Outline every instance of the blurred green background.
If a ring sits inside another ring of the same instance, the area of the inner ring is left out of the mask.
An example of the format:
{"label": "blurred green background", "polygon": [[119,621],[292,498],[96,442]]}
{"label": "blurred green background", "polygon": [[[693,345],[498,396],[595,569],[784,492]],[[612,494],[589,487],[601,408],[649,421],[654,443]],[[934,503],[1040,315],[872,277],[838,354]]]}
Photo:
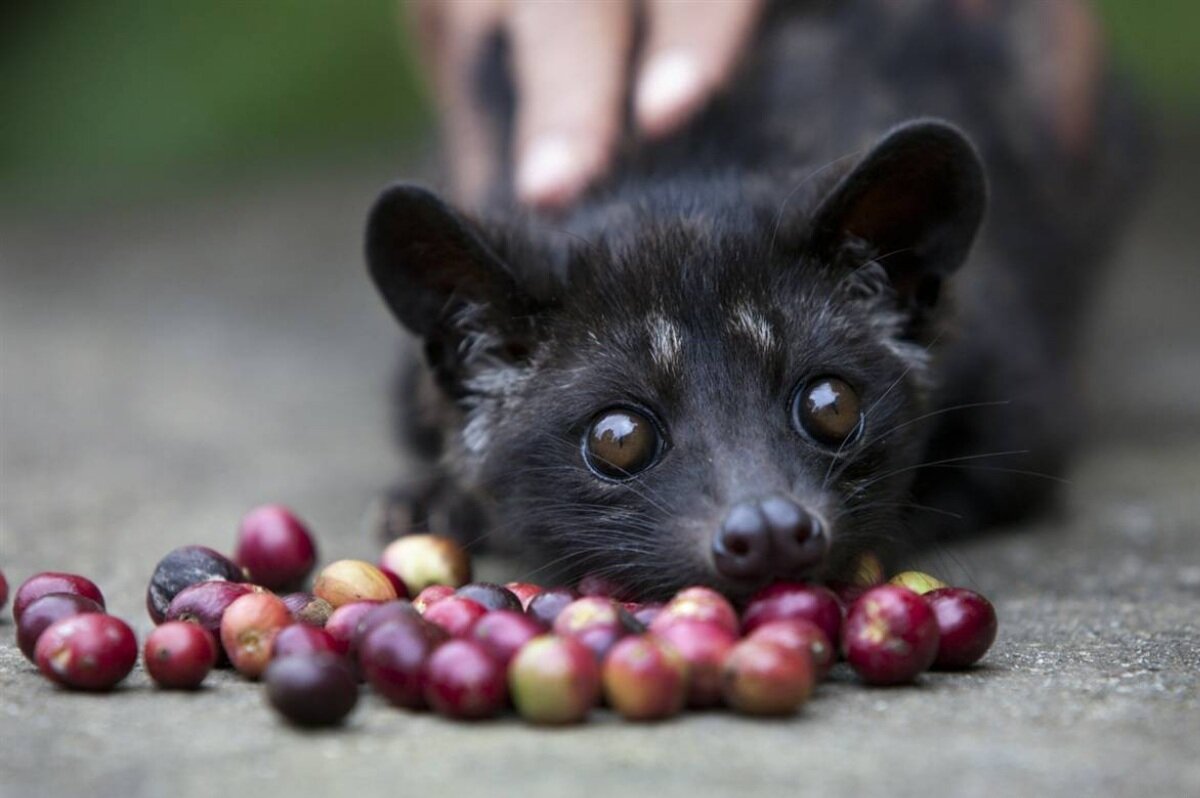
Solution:
{"label": "blurred green background", "polygon": [[[357,161],[409,158],[429,127],[429,110],[397,0],[210,0],[200,3],[171,0],[59,0],[55,2],[6,4],[0,19],[0,203],[25,207],[72,206],[111,201],[133,202],[171,193],[283,172],[294,167],[344,166]],[[1196,121],[1200,107],[1200,4],[1192,0],[1099,0],[1118,55],[1168,119]]]}

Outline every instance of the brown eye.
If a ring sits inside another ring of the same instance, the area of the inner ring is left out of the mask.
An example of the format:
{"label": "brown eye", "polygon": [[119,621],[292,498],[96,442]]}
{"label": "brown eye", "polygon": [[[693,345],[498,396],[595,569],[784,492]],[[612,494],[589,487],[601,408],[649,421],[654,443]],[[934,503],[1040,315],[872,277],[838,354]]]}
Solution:
{"label": "brown eye", "polygon": [[820,443],[830,446],[840,445],[849,439],[859,427],[861,422],[861,407],[858,395],[850,385],[836,377],[827,376],[813,379],[797,394],[793,411],[797,422],[807,434]]}
{"label": "brown eye", "polygon": [[625,408],[615,408],[601,412],[595,417],[585,437],[583,451],[585,462],[594,472],[609,479],[624,479],[632,476],[651,465],[661,450],[660,436],[655,425],[644,414]]}

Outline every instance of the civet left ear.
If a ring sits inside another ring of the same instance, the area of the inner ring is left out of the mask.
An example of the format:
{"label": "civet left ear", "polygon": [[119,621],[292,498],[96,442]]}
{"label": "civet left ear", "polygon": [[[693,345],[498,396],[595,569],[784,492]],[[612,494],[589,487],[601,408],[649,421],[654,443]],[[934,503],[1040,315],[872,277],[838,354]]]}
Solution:
{"label": "civet left ear", "polygon": [[840,249],[849,246],[863,248],[883,266],[902,304],[909,307],[931,304],[937,297],[940,281],[963,265],[983,218],[987,192],[982,164],[972,144],[958,128],[939,120],[919,120],[898,126],[885,135],[827,195],[813,218],[808,239],[809,250],[820,259],[835,259]]}

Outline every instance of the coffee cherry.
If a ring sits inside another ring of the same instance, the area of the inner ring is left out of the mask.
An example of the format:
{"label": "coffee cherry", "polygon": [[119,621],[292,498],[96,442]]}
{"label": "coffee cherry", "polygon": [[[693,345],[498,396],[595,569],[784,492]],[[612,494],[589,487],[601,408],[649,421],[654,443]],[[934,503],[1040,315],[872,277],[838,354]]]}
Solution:
{"label": "coffee cherry", "polygon": [[933,610],[939,630],[939,646],[933,667],[940,669],[955,669],[968,667],[982,658],[994,641],[998,626],[995,610],[988,600],[976,592],[962,588],[945,587],[926,593],[923,597]]}
{"label": "coffee cherry", "polygon": [[409,601],[395,600],[373,606],[361,615],[352,635],[350,647],[351,651],[357,651],[367,634],[375,628],[392,620],[411,621],[419,619],[420,615]]}
{"label": "coffee cherry", "polygon": [[883,585],[867,590],[849,610],[842,639],[842,651],[845,658],[863,680],[870,684],[889,685],[910,682],[931,666],[937,654],[939,642],[938,624],[933,611],[923,598],[907,588],[893,585]]}
{"label": "coffee cherry", "polygon": [[526,610],[531,600],[537,595],[542,592],[543,588],[534,584],[522,582],[509,582],[503,586],[516,595],[521,603],[521,609]]}
{"label": "coffee cherry", "polygon": [[397,574],[411,591],[419,592],[430,585],[437,584],[448,585],[456,588],[469,582],[471,576],[470,561],[465,551],[454,541],[448,538],[425,534],[403,536],[389,544],[381,555],[380,564]]}
{"label": "coffee cherry", "polygon": [[310,593],[299,592],[288,594],[281,597],[296,622],[316,627],[323,627],[328,621],[334,609],[329,602]]}
{"label": "coffee cherry", "polygon": [[805,619],[795,618],[769,622],[758,627],[749,635],[748,639],[764,640],[776,643],[811,656],[819,680],[825,678],[835,662],[835,649],[821,628],[814,623]]}
{"label": "coffee cherry", "polygon": [[933,590],[948,587],[946,583],[926,573],[911,570],[898,573],[888,580],[889,584],[896,585],[907,588],[920,595],[926,594]]}
{"label": "coffee cherry", "polygon": [[251,679],[256,679],[262,674],[270,660],[274,641],[279,632],[293,623],[290,613],[283,601],[271,593],[251,593],[234,600],[224,612],[220,626],[220,640],[226,654],[233,665],[240,673]]}
{"label": "coffee cherry", "polygon": [[9,590],[8,583],[4,575],[3,571],[0,571],[0,610],[2,610],[7,603]]}
{"label": "coffee cherry", "polygon": [[335,608],[353,602],[366,600],[389,601],[397,598],[395,589],[380,569],[364,561],[356,560],[339,560],[325,567],[318,576],[314,584],[313,593],[329,602]]}
{"label": "coffee cherry", "polygon": [[254,587],[248,584],[223,581],[207,581],[184,588],[172,600],[165,613],[165,621],[183,621],[196,624],[208,631],[215,639],[219,639],[221,620],[226,610],[236,599],[255,592]]}
{"label": "coffee cherry", "polygon": [[560,613],[577,598],[574,592],[565,588],[552,588],[543,591],[531,599],[525,613],[547,629],[551,627]]}
{"label": "coffee cherry", "polygon": [[57,621],[42,633],[35,648],[35,659],[42,674],[54,682],[73,689],[101,691],[110,689],[126,677],[135,665],[138,654],[137,641],[130,627],[118,618],[103,614],[81,614]]}
{"label": "coffee cherry", "polygon": [[730,651],[723,668],[723,692],[726,703],[737,712],[755,715],[785,715],[794,713],[810,696],[817,679],[811,656],[767,640],[749,638],[737,643]]}
{"label": "coffee cherry", "polygon": [[679,619],[652,633],[669,644],[680,654],[687,664],[688,679],[687,704],[693,707],[707,707],[719,704],[722,699],[722,675],[724,662],[729,652],[737,642],[736,636],[717,623],[686,619]]}
{"label": "coffee cherry", "polygon": [[563,609],[554,621],[553,630],[556,634],[575,638],[592,650],[598,661],[602,660],[619,639],[638,629],[637,622],[625,610],[610,599],[597,596],[579,598]]}
{"label": "coffee cherry", "polygon": [[393,586],[398,598],[407,599],[410,594],[407,586],[401,578],[396,573],[389,569],[381,566],[380,570]]}
{"label": "coffee cherry", "polygon": [[65,593],[83,596],[97,603],[103,610],[106,606],[104,598],[98,587],[91,581],[79,575],[59,572],[44,572],[33,575],[18,587],[13,600],[13,619],[19,624],[25,608],[35,600],[51,593]]}
{"label": "coffee cherry", "polygon": [[461,637],[466,635],[474,624],[488,612],[487,608],[476,601],[456,595],[441,600],[427,608],[423,616],[425,620],[442,628],[452,637]]}
{"label": "coffee cherry", "polygon": [[573,638],[543,635],[532,640],[520,649],[509,665],[509,689],[515,708],[528,721],[539,724],[568,724],[582,721],[599,700],[601,684],[600,669],[591,650]]}
{"label": "coffee cherry", "polygon": [[684,658],[669,644],[655,635],[626,636],[615,644],[604,659],[602,673],[604,692],[610,706],[627,719],[643,721],[664,719],[678,714],[682,709],[688,693],[688,668]]}
{"label": "coffee cherry", "polygon": [[468,637],[481,645],[501,666],[507,666],[516,653],[530,640],[542,634],[544,630],[536,621],[523,613],[504,610],[496,610],[488,613],[477,620],[471,628]]}
{"label": "coffee cherry", "polygon": [[203,628],[195,624],[181,621],[166,621],[151,632],[143,647],[143,663],[148,674],[160,687],[175,689],[194,689],[200,685],[217,662],[218,646],[212,635]]}
{"label": "coffee cherry", "polygon": [[633,598],[629,589],[611,578],[595,574],[587,574],[577,583],[576,592],[582,597],[598,597],[609,598],[615,601],[625,601]]}
{"label": "coffee cherry", "polygon": [[651,631],[657,631],[678,620],[689,620],[715,623],[736,636],[739,630],[739,624],[737,613],[727,599],[712,589],[704,587],[691,587],[679,592],[672,599],[654,619]]}
{"label": "coffee cherry", "polygon": [[794,618],[802,618],[816,623],[831,641],[838,641],[842,622],[842,608],[835,594],[825,587],[799,583],[778,583],[762,590],[748,604],[742,618],[743,633],[749,634],[759,626],[771,621]]}
{"label": "coffee cherry", "polygon": [[657,617],[661,614],[666,605],[659,602],[651,602],[647,603],[640,603],[632,605],[626,605],[626,608],[635,619],[644,626],[649,628]]}
{"label": "coffee cherry", "polygon": [[264,675],[265,691],[268,702],[290,722],[303,727],[331,726],[340,723],[354,708],[358,699],[358,687],[350,666],[340,657],[326,652],[278,658],[269,664]]}
{"label": "coffee cherry", "polygon": [[35,652],[36,644],[42,633],[50,626],[60,620],[87,613],[104,613],[104,608],[93,600],[84,596],[70,593],[51,593],[42,596],[27,604],[17,625],[17,646],[29,661],[36,663]]}
{"label": "coffee cherry", "polygon": [[337,645],[340,654],[354,658],[356,645],[355,638],[359,624],[365,615],[377,606],[381,606],[381,602],[367,601],[346,604],[334,610],[324,628],[331,636]]}
{"label": "coffee cherry", "polygon": [[473,600],[482,605],[489,611],[500,610],[507,610],[521,612],[523,608],[520,599],[508,589],[496,584],[479,582],[475,582],[462,586],[456,591],[457,595]]}
{"label": "coffee cherry", "polygon": [[272,644],[271,657],[273,659],[290,656],[300,656],[319,653],[341,655],[340,645],[326,630],[299,623],[294,623],[279,631]]}
{"label": "coffee cherry", "polygon": [[842,602],[844,606],[848,606],[870,588],[883,583],[885,578],[885,572],[883,564],[879,557],[872,552],[863,552],[851,563],[848,580],[831,580],[827,586],[835,593]]}
{"label": "coffee cherry", "polygon": [[442,640],[421,618],[405,620],[394,619],[371,630],[363,639],[358,650],[358,658],[363,674],[372,687],[393,705],[413,709],[424,707],[425,662]]}
{"label": "coffee cherry", "polygon": [[495,716],[504,706],[507,699],[506,672],[504,666],[491,657],[485,649],[475,641],[461,639],[450,641],[436,649],[426,662],[424,678],[424,696],[427,703],[439,713],[452,717],[467,719],[479,719]]}
{"label": "coffee cherry", "polygon": [[300,585],[308,576],[316,563],[317,550],[309,530],[288,508],[278,505],[266,505],[251,510],[240,520],[235,557],[253,582],[274,591],[285,590]]}
{"label": "coffee cherry", "polygon": [[413,601],[413,605],[419,612],[424,613],[429,606],[443,599],[455,594],[455,589],[446,585],[430,585],[421,591]]}
{"label": "coffee cherry", "polygon": [[149,615],[156,624],[165,620],[167,609],[173,598],[186,587],[208,581],[244,582],[244,575],[240,567],[230,559],[210,548],[196,545],[178,547],[168,553],[156,566],[147,590],[146,604]]}

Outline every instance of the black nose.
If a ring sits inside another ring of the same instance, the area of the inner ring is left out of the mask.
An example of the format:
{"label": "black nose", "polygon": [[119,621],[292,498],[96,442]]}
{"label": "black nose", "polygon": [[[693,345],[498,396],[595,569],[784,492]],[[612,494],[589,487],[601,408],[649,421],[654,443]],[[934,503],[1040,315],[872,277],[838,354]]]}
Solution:
{"label": "black nose", "polygon": [[712,545],[715,566],[722,575],[734,579],[755,579],[776,575],[789,575],[818,564],[824,558],[828,539],[821,522],[793,500],[783,495],[772,495],[763,499],[742,502],[731,508],[720,528],[714,536]]}

